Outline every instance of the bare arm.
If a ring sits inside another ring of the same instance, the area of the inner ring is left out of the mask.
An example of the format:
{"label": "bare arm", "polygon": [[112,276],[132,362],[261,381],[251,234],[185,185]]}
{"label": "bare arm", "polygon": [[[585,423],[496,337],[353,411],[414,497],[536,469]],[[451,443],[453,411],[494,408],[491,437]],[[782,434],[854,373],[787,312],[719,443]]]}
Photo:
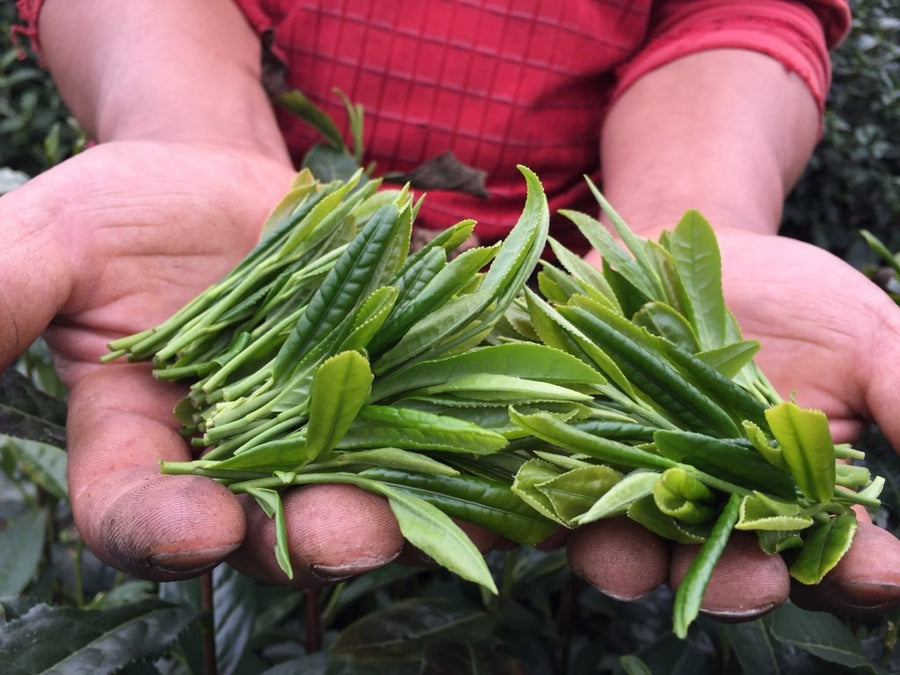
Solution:
{"label": "bare arm", "polygon": [[750,51],[722,49],[685,56],[645,75],[615,101],[603,127],[601,149],[605,195],[631,226],[640,231],[673,226],[688,208],[697,208],[717,227],[732,227],[762,233],[775,233],[780,222],[783,199],[806,165],[817,139],[820,118],[813,98],[802,81],[769,56]]}
{"label": "bare arm", "polygon": [[128,0],[47,0],[40,16],[40,29],[48,65],[68,106],[91,135],[102,143],[115,140],[150,140],[233,145],[263,152],[273,159],[287,159],[285,147],[260,80],[259,41],[231,0]]}

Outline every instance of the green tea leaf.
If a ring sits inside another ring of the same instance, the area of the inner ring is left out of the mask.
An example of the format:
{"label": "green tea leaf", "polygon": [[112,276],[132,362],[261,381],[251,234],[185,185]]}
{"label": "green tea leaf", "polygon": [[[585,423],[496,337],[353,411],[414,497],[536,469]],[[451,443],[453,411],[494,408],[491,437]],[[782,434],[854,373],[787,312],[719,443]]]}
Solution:
{"label": "green tea leaf", "polygon": [[850,547],[858,525],[855,515],[851,512],[832,517],[826,521],[814,525],[804,537],[804,545],[791,565],[789,570],[792,577],[805,584],[817,584],[840,560]]}
{"label": "green tea leaf", "polygon": [[592,400],[591,396],[560,385],[505,374],[473,374],[455,378],[447,382],[430,386],[416,392],[410,392],[412,396],[421,395],[428,396],[446,394],[477,401],[506,403],[539,402],[566,401],[586,403]]}
{"label": "green tea leaf", "polygon": [[637,397],[631,384],[614,359],[609,355],[588,336],[558,311],[535,293],[526,288],[525,293],[530,319],[534,329],[544,344],[570,354],[595,367],[631,399]]}
{"label": "green tea leaf", "polygon": [[834,495],[835,473],[835,452],[826,415],[819,411],[804,409],[792,402],[785,401],[766,410],[765,415],[773,434],[781,449],[783,458],[799,488],[806,496],[824,502],[830,501]]}
{"label": "green tea leaf", "polygon": [[396,517],[402,533],[409,542],[444,567],[464,579],[480,584],[495,594],[498,592],[484,558],[466,534],[444,513],[424,500],[376,482],[380,494],[387,497],[393,513]]}
{"label": "green tea leaf", "polygon": [[293,571],[290,559],[285,517],[283,503],[280,494],[276,490],[265,488],[248,488],[247,493],[254,497],[256,501],[269,518],[274,518],[275,522],[276,540],[274,547],[275,558],[279,566],[289,579],[293,579]]}
{"label": "green tea leaf", "polygon": [[563,308],[558,310],[613,359],[635,389],[642,391],[655,406],[666,413],[669,418],[688,428],[708,429],[709,433],[729,437],[737,434],[737,425],[730,415],[706,392],[702,391],[679,371],[665,350],[666,342],[643,329],[597,305],[588,308],[582,303]]}
{"label": "green tea leaf", "polygon": [[621,313],[615,294],[603,275],[601,270],[587,261],[581,256],[574,253],[550,236],[549,242],[554,253],[560,263],[579,284],[582,293],[586,293],[596,300],[602,300],[610,304]]}
{"label": "green tea leaf", "polygon": [[356,450],[340,453],[332,460],[336,465],[349,464],[367,464],[383,468],[389,468],[420,472],[432,475],[447,475],[452,476],[459,475],[459,471],[427,455],[398,448],[383,447],[364,450]]}
{"label": "green tea leaf", "polygon": [[480,347],[457,354],[415,363],[409,367],[377,379],[373,386],[372,401],[380,401],[442,383],[447,383],[459,378],[477,375],[503,375],[559,384],[590,384],[599,386],[605,384],[605,378],[593,368],[568,353],[542,344],[522,343],[507,343]]}
{"label": "green tea leaf", "polygon": [[674,461],[694,467],[705,473],[745,489],[765,491],[789,499],[795,497],[796,489],[790,476],[772,466],[738,439],[722,439],[686,431],[658,430],[654,435],[654,444],[660,455]]}
{"label": "green tea leaf", "polygon": [[809,527],[814,523],[812,518],[797,502],[778,499],[755,490],[751,495],[744,497],[740,507],[740,516],[735,528],[741,530],[797,531]]}
{"label": "green tea leaf", "polygon": [[573,469],[535,486],[545,495],[562,522],[570,526],[573,520],[587,511],[605,494],[622,479],[622,474],[605,465],[591,465]]}
{"label": "green tea leaf", "polygon": [[688,627],[698,615],[703,598],[714,569],[737,522],[741,498],[736,495],[731,495],[708,537],[691,563],[684,578],[676,591],[673,613],[673,627],[677,636],[683,639],[687,636]]}
{"label": "green tea leaf", "polygon": [[803,540],[799,531],[757,530],[757,537],[761,550],[770,555],[778,554],[794,548],[799,548],[803,546]]}
{"label": "green tea leaf", "polygon": [[513,541],[525,544],[537,544],[555,529],[555,525],[520,500],[511,490],[508,480],[496,479],[463,473],[456,475],[436,475],[413,471],[379,467],[364,470],[360,475],[424,500],[456,520],[472,523],[501,534]]}
{"label": "green tea leaf", "polygon": [[562,525],[569,525],[558,513],[548,495],[538,487],[548,482],[562,474],[563,470],[551,463],[538,459],[530,459],[522,464],[516,473],[511,489],[521,500],[543,516]]}
{"label": "green tea leaf", "polygon": [[638,523],[648,530],[666,539],[685,544],[698,544],[706,540],[710,527],[706,524],[692,524],[677,519],[661,511],[652,495],[648,495],[634,502],[628,507],[626,514],[630,519]]}
{"label": "green tea leaf", "polygon": [[550,414],[544,413],[524,414],[513,409],[510,413],[511,420],[536,437],[574,453],[584,454],[606,463],[628,466],[636,468],[665,469],[676,465],[673,461],[630,445],[601,437],[585,432]]}
{"label": "green tea leaf", "polygon": [[760,346],[758,342],[753,340],[742,340],[727,344],[720,347],[698,352],[694,354],[696,358],[728,378],[733,379],[747,366],[751,363]]}
{"label": "green tea leaf", "polygon": [[360,306],[354,317],[354,322],[350,333],[339,347],[339,351],[347,351],[352,350],[361,351],[367,348],[372,340],[384,325],[389,316],[398,296],[398,288],[391,286],[383,286],[373,291]]}
{"label": "green tea leaf", "polygon": [[715,500],[714,494],[706,486],[679,467],[668,469],[661,474],[660,478],[653,486],[652,493],[657,506],[663,513],[686,523],[697,524],[706,522],[714,518],[717,512],[713,505]]}
{"label": "green tea leaf", "polygon": [[328,335],[332,335],[337,328],[378,283],[390,249],[395,243],[395,236],[403,220],[396,206],[389,204],[383,206],[344,252],[330,271],[280,350],[273,365],[273,373],[277,382],[285,382],[295,371],[302,358]]}
{"label": "green tea leaf", "polygon": [[320,133],[334,149],[344,154],[348,152],[342,136],[330,115],[314,103],[298,89],[293,89],[276,95],[276,101],[284,108],[308,123]]}
{"label": "green tea leaf", "polygon": [[667,304],[657,301],[653,301],[645,304],[631,319],[633,323],[644,328],[653,334],[666,339],[690,353],[694,353],[700,351],[700,344],[692,326],[683,315]]}
{"label": "green tea leaf", "polygon": [[668,242],[685,294],[685,305],[688,317],[698,336],[702,349],[706,350],[720,347],[725,344],[726,324],[726,310],[721,281],[721,259],[715,232],[703,216],[695,210],[688,210],[670,235]]}
{"label": "green tea leaf", "polygon": [[498,451],[507,445],[507,440],[503,435],[469,422],[447,415],[441,415],[419,410],[393,406],[367,405],[362,408],[337,447],[343,450],[379,447],[397,447],[410,450],[435,450],[474,454],[488,454]]}
{"label": "green tea leaf", "polygon": [[590,509],[581,515],[572,519],[572,525],[579,526],[601,519],[625,514],[631,505],[651,495],[654,485],[658,482],[660,474],[654,471],[636,470],[627,474],[596,501]]}
{"label": "green tea leaf", "polygon": [[324,361],[318,369],[313,379],[309,402],[310,407],[306,448],[309,458],[314,459],[332,450],[344,435],[367,400],[374,377],[370,369],[368,360],[357,351],[344,351]]}

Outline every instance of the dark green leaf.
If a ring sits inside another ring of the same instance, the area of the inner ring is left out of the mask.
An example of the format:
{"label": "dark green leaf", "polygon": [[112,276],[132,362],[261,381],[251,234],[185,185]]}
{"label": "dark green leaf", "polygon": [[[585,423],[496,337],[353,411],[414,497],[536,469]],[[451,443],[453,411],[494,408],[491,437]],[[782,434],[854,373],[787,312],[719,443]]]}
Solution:
{"label": "dark green leaf", "polygon": [[5,529],[0,530],[0,597],[16,597],[26,588],[35,575],[42,558],[46,531],[47,514],[45,509],[36,508],[21,512],[7,522]]}
{"label": "dark green leaf", "polygon": [[409,183],[414,189],[453,191],[471,195],[484,199],[490,197],[485,185],[486,172],[468,166],[460,162],[453,153],[448,151],[428,160],[408,173],[389,173],[384,176],[384,180],[395,183]]}
{"label": "dark green leaf", "polygon": [[487,634],[493,623],[492,617],[482,609],[462,602],[416,598],[395,603],[384,609],[371,613],[350,625],[333,641],[330,651],[337,654],[353,655],[359,659],[379,660],[389,656],[413,655],[420,654],[424,646],[439,639],[471,641],[473,636]]}
{"label": "dark green leaf", "polygon": [[8,369],[0,374],[0,434],[28,439],[53,445],[60,448],[65,448],[66,438],[65,434],[66,406],[65,402],[48,395],[37,389],[29,379],[14,369]]}
{"label": "dark green leaf", "polygon": [[758,675],[779,675],[781,671],[771,637],[764,620],[758,619],[753,621],[741,623],[724,623],[722,627],[744,673]]}
{"label": "dark green leaf", "polygon": [[66,479],[67,463],[68,456],[64,449],[54,445],[32,441],[16,439],[10,439],[4,449],[9,455],[16,468],[27,476],[29,480],[39,486],[57,499],[66,500],[68,496]]}
{"label": "dark green leaf", "polygon": [[257,612],[257,582],[227,565],[220,565],[213,570],[213,614],[216,643],[216,663],[221,673],[230,673],[234,672],[244,653],[252,635]]}
{"label": "dark green leaf", "polygon": [[851,668],[865,668],[873,672],[879,672],[862,650],[859,641],[842,621],[828,613],[804,611],[789,602],[772,613],[770,620],[771,635],[780,642],[806,651],[828,662],[842,665]]}
{"label": "dark green leaf", "polygon": [[705,473],[744,489],[770,493],[791,500],[796,494],[796,487],[788,474],[774,467],[738,439],[722,439],[686,431],[660,430],[654,433],[654,444],[660,455],[674,461],[692,466]]}
{"label": "dark green leaf", "polygon": [[[346,155],[347,149],[342,136],[329,115],[315,104],[300,91],[295,89],[278,95],[276,99],[279,104],[292,113],[308,123],[320,133],[334,150]],[[314,173],[317,178],[324,181],[328,179]]]}
{"label": "dark green leaf", "polygon": [[156,599],[99,610],[82,610],[66,607],[37,606],[21,617],[5,625],[0,634],[0,660],[9,675],[33,675],[55,673],[88,673],[99,675],[111,673],[137,660],[159,656],[197,616],[196,610],[174,606]]}
{"label": "dark green leaf", "polygon": [[536,544],[553,531],[553,525],[518,498],[507,483],[497,480],[465,474],[454,476],[425,474],[412,471],[404,471],[387,468],[375,468],[362,471],[360,475],[375,480],[411,494],[428,502],[455,519],[475,524],[499,533],[517,543]]}
{"label": "dark green leaf", "polygon": [[522,414],[514,410],[510,414],[513,421],[527,431],[540,439],[563,448],[571,452],[588,455],[602,462],[639,468],[664,469],[674,466],[675,462],[666,458],[627,444],[597,436],[579,429],[565,421],[547,413]]}

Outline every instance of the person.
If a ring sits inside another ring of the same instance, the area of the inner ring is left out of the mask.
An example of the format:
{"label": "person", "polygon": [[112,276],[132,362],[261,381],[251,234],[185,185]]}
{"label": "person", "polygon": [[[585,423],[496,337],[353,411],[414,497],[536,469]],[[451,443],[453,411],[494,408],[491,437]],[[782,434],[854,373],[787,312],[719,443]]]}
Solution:
{"label": "person", "polygon": [[[542,178],[552,207],[589,209],[582,175],[592,175],[632,228],[646,235],[674,225],[687,208],[697,208],[715,225],[723,252],[726,297],[747,336],[761,340],[760,363],[780,391],[828,413],[836,440],[849,441],[872,419],[900,449],[900,371],[889,366],[900,358],[900,309],[861,274],[821,249],[776,235],[784,197],[802,171],[819,136],[829,73],[827,52],[849,29],[845,1],[524,2],[350,2],[337,4],[267,0],[132,0],[19,0],[22,15],[68,106],[97,144],[0,199],[5,245],[0,252],[0,289],[5,320],[0,326],[0,353],[5,366],[43,333],[70,394],[68,428],[70,498],[77,527],[89,548],[111,566],[146,578],[168,580],[195,576],[224,560],[264,581],[287,583],[272,555],[273,528],[263,512],[209,479],[159,475],[158,461],[191,458],[171,412],[183,389],[151,378],[146,364],[98,362],[110,339],[154,325],[225,272],[253,246],[265,216],[286,190],[313,136],[267,96],[261,56],[284,65],[286,80],[330,112],[341,111],[333,86],[366,108],[367,156],[380,171],[408,169],[449,149],[466,164],[487,171],[489,199],[438,191],[428,194],[420,222],[434,229],[471,215],[481,238],[503,235],[521,208],[524,188],[514,164],[526,164]],[[329,584],[409,555],[385,501],[345,485],[295,489],[284,498],[296,585]],[[634,599],[682,576],[693,549],[669,545],[627,520],[613,519],[576,530],[565,541],[572,570],[615,598]],[[803,602],[835,611],[885,611],[900,602],[900,542],[860,514],[860,530],[848,555]],[[731,620],[751,619],[786,601],[792,591],[782,558],[764,555],[752,540],[734,537],[715,573],[702,605],[709,615]],[[494,534],[467,528],[483,551],[498,544]]]}

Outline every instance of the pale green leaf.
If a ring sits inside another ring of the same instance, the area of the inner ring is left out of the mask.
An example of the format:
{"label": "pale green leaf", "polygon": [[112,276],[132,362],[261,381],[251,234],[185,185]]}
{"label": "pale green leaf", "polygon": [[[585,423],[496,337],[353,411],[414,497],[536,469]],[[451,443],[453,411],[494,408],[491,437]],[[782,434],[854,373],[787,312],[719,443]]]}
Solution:
{"label": "pale green leaf", "polygon": [[824,502],[830,501],[834,495],[835,473],[835,452],[826,415],[820,411],[804,409],[792,402],[785,401],[766,410],[765,415],[773,434],[781,449],[782,456],[800,490],[808,497]]}
{"label": "pale green leaf", "polygon": [[313,459],[332,450],[345,434],[367,400],[374,377],[365,356],[355,351],[344,351],[324,361],[318,369],[313,379],[310,395],[309,420],[307,430],[307,454]]}
{"label": "pale green leaf", "polygon": [[804,543],[790,567],[790,575],[804,584],[817,584],[840,560],[850,547],[858,524],[854,513],[850,512],[829,518],[827,521],[812,526],[804,537]]}
{"label": "pale green leaf", "polygon": [[753,494],[745,496],[740,504],[739,519],[734,528],[741,530],[794,531],[805,529],[813,524],[813,518],[796,502],[779,499],[754,490]]}
{"label": "pale green leaf", "polygon": [[604,518],[608,518],[624,514],[632,504],[652,494],[653,487],[659,479],[660,473],[653,471],[636,470],[626,475],[597,500],[590,509],[572,521],[576,525],[583,525]]}
{"label": "pale green leaf", "polygon": [[685,293],[684,301],[689,319],[697,334],[703,350],[718,348],[725,344],[726,328],[726,308],[722,289],[721,270],[721,258],[715,234],[712,228],[699,212],[689,209],[669,236],[669,247]]}

